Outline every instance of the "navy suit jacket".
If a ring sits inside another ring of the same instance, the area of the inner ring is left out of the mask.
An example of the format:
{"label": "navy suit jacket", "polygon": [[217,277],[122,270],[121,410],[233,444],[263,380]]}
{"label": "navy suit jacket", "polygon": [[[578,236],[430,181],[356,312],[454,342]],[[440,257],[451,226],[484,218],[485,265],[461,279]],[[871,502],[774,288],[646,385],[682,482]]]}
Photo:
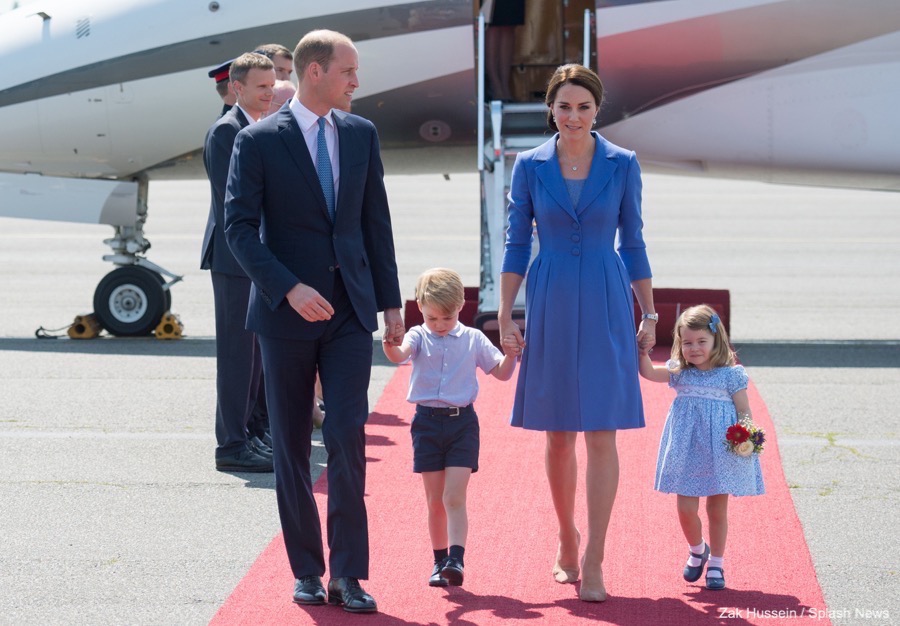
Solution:
{"label": "navy suit jacket", "polygon": [[224,214],[225,194],[232,151],[237,134],[240,130],[249,125],[249,121],[238,107],[234,107],[229,110],[212,125],[207,133],[204,144],[203,159],[211,189],[211,199],[209,215],[203,241],[201,255],[201,268],[236,276],[247,277],[245,273],[227,245],[224,226],[225,222]]}
{"label": "navy suit jacket", "polygon": [[246,327],[264,336],[309,340],[320,336],[328,322],[308,322],[292,309],[284,296],[299,282],[311,286],[331,303],[337,267],[361,325],[373,333],[378,327],[377,312],[389,308],[400,308],[401,302],[390,215],[384,184],[379,142],[374,125],[364,118],[335,110],[333,115],[338,137],[340,160],[340,184],[336,201],[336,221],[332,225],[316,170],[299,126],[287,103],[276,113],[241,131],[237,136],[231,161],[225,201],[226,237],[233,253],[253,282]]}

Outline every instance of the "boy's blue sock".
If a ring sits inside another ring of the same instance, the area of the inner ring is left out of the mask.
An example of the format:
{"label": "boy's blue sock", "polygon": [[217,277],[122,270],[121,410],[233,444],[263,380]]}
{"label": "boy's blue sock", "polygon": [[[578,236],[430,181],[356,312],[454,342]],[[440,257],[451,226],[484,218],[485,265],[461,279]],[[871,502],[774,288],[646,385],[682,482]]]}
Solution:
{"label": "boy's blue sock", "polygon": [[465,549],[463,546],[455,545],[451,545],[449,549],[449,556],[458,560],[460,564],[464,564],[464,555]]}
{"label": "boy's blue sock", "polygon": [[445,558],[449,556],[449,552],[447,548],[437,550],[433,550],[434,556],[434,563],[441,563]]}

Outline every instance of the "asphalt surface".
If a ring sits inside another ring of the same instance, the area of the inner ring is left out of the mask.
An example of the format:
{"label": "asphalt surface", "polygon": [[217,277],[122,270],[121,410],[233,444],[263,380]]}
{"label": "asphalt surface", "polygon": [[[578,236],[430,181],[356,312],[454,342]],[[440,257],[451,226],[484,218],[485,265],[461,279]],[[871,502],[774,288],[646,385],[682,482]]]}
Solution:
{"label": "asphalt surface", "polygon": [[[185,325],[183,341],[103,338],[86,341],[34,338],[37,327],[65,329],[77,314],[91,312],[95,285],[112,267],[101,261],[110,227],[0,218],[0,594],[0,624],[206,624],[279,529],[271,475],[225,474],[214,471],[214,324],[210,276],[196,268],[209,199],[206,181],[151,183],[147,235],[153,243],[149,259],[185,277],[173,290],[173,309]],[[900,624],[900,439],[895,411],[900,402],[900,195],[878,192],[808,188],[646,174],[644,198],[645,232],[657,287],[730,289],[732,310],[731,335],[775,422],[785,472],[834,624]],[[403,294],[411,298],[416,275],[436,265],[455,267],[469,286],[479,284],[478,178],[470,175],[388,176]],[[393,371],[376,345],[370,399],[373,405]],[[313,463],[320,469],[325,460],[320,447]]]}

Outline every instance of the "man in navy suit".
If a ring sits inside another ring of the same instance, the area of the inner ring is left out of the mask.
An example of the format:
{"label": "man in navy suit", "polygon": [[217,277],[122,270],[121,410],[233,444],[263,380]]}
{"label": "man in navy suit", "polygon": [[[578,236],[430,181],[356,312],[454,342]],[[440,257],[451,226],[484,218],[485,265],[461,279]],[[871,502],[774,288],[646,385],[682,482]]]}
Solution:
{"label": "man in navy suit", "polygon": [[267,113],[273,95],[275,73],[272,61],[260,54],[243,54],[230,64],[230,81],[237,98],[235,106],[224,114],[208,131],[204,146],[204,164],[210,181],[211,193],[210,211],[202,247],[201,268],[211,270],[216,315],[217,389],[216,424],[216,468],[220,471],[273,472],[271,450],[257,438],[248,436],[247,425],[260,388],[261,361],[255,335],[245,327],[251,282],[231,252],[225,239],[224,220],[225,192],[232,149],[238,132]]}
{"label": "man in navy suit", "polygon": [[369,554],[367,516],[364,501],[366,464],[364,427],[368,414],[367,396],[378,311],[384,311],[385,340],[400,340],[404,332],[393,238],[377,133],[370,121],[348,113],[357,82],[358,54],[350,39],[337,32],[319,30],[304,35],[294,51],[294,66],[298,81],[297,94],[276,113],[241,131],[235,141],[226,196],[226,236],[233,253],[253,282],[247,325],[259,336],[265,372],[276,479],[276,494],[287,553],[295,577],[294,602],[321,605],[327,596],[320,577],[326,572],[321,530],[312,488],[309,462],[315,375],[318,368],[328,409],[322,435],[328,455],[328,513],[329,579],[327,601],[352,612],[376,612],[376,601],[360,587],[359,580],[368,578]]}

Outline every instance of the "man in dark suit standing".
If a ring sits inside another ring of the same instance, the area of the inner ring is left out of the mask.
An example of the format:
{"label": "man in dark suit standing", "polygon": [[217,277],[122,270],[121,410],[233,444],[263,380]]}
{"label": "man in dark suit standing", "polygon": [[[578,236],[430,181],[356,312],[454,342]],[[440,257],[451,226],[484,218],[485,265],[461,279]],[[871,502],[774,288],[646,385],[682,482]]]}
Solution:
{"label": "man in dark suit standing", "polygon": [[224,216],[225,192],[232,149],[238,132],[267,113],[273,94],[275,74],[272,62],[266,56],[251,53],[242,55],[230,64],[230,81],[236,96],[236,105],[224,114],[208,131],[204,146],[204,164],[210,181],[211,205],[202,248],[201,269],[210,269],[214,293],[216,322],[217,377],[216,436],[216,468],[220,471],[273,472],[271,450],[257,438],[248,436],[247,425],[260,388],[261,360],[255,334],[245,328],[251,282],[231,252],[225,239]]}
{"label": "man in dark suit standing", "polygon": [[372,361],[372,334],[377,328],[377,312],[384,310],[385,340],[401,340],[404,330],[393,238],[377,133],[370,121],[348,113],[357,81],[358,53],[349,38],[336,32],[320,30],[304,35],[294,51],[294,66],[298,81],[297,95],[276,113],[239,132],[234,148],[226,198],[226,236],[232,251],[253,282],[247,327],[258,333],[265,371],[276,478],[276,494],[287,553],[295,577],[294,602],[321,605],[327,596],[320,577],[326,572],[321,530],[312,488],[309,463],[315,373],[319,372],[328,409],[322,433],[328,456],[328,601],[352,612],[376,612],[376,601],[362,589],[358,580],[368,578],[369,553],[365,490],[365,424],[368,413],[367,393]]}

